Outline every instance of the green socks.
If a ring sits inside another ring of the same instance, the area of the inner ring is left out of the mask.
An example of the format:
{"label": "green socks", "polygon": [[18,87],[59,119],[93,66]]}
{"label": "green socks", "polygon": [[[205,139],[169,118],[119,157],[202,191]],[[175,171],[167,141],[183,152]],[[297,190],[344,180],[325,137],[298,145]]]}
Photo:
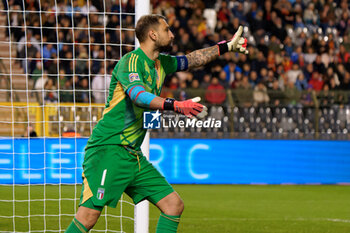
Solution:
{"label": "green socks", "polygon": [[180,216],[175,216],[167,215],[163,213],[161,213],[159,219],[156,231],[156,233],[175,233],[177,232],[177,228],[180,220]]}
{"label": "green socks", "polygon": [[88,231],[83,224],[82,224],[74,217],[71,223],[67,229],[66,229],[65,233],[84,233],[88,232]]}
{"label": "green socks", "polygon": [[[163,213],[161,213],[159,219],[157,227],[156,233],[175,233],[177,232],[177,228],[180,220],[180,216],[175,216],[167,215]],[[66,230],[65,233],[84,233],[88,232],[84,225],[79,222],[76,218],[74,218],[69,226]]]}

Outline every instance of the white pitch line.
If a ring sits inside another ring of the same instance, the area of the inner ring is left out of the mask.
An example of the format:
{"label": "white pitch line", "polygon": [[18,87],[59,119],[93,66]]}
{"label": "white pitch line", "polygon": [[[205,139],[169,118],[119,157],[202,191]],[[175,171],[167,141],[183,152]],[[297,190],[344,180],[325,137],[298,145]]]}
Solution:
{"label": "white pitch line", "polygon": [[[191,221],[195,220],[208,221],[252,221],[326,221],[335,222],[350,223],[350,219],[342,219],[322,218],[272,218],[268,219],[264,218],[188,218],[184,217],[180,220],[183,221]],[[150,220],[158,220],[158,218],[150,218]]]}
{"label": "white pitch line", "polygon": [[342,219],[326,219],[327,221],[338,222],[350,223],[350,220]]}

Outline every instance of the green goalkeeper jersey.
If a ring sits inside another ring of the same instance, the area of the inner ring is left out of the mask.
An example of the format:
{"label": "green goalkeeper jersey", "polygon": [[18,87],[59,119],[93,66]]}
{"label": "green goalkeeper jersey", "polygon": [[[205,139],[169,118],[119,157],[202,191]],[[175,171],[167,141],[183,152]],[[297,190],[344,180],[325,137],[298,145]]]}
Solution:
{"label": "green goalkeeper jersey", "polygon": [[147,57],[145,53],[139,48],[125,55],[124,55],[114,68],[112,75],[107,102],[102,117],[94,128],[92,134],[89,139],[87,144],[86,149],[97,146],[104,145],[122,145],[127,146],[131,149],[139,151],[147,130],[143,128],[143,112],[147,110],[134,104],[126,92],[129,88],[136,85],[140,85],[144,87],[146,91],[154,94],[160,96],[162,86],[166,75],[177,71],[177,61],[176,57],[160,54],[158,58],[154,61]]}

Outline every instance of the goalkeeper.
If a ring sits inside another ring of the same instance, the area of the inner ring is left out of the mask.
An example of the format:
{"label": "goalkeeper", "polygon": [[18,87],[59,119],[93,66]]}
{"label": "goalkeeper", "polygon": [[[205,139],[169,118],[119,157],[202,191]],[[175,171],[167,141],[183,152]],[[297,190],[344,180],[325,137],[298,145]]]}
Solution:
{"label": "goalkeeper", "polygon": [[165,76],[176,71],[181,71],[205,65],[224,53],[228,51],[246,53],[246,39],[241,37],[243,29],[241,25],[231,41],[224,41],[214,46],[194,51],[184,56],[171,56],[160,53],[171,51],[174,37],[164,17],[159,15],[147,15],[140,18],[136,26],[135,32],[140,44],[139,48],[123,56],[114,69],[110,86],[108,99],[102,117],[94,129],[87,143],[83,165],[83,184],[79,207],[75,217],[65,232],[87,232],[94,226],[98,219],[105,205],[115,208],[123,192],[127,193],[136,204],[146,199],[159,208],[161,212],[157,227],[157,233],[177,232],[179,221],[184,208],[184,204],[180,197],[166,180],[142,154],[140,147],[147,131],[143,128],[143,111],[151,109],[172,110],[188,117],[203,118],[207,115],[207,108],[199,103],[200,98],[183,101],[177,101],[173,99],[159,97]]}

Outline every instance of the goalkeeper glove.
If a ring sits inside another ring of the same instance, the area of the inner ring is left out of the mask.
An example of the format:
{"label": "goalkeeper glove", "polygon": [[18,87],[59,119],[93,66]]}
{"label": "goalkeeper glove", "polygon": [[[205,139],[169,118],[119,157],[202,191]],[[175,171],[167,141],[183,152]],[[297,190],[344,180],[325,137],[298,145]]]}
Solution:
{"label": "goalkeeper glove", "polygon": [[200,97],[195,97],[195,98],[184,101],[177,101],[173,99],[169,98],[166,98],[163,104],[163,109],[166,110],[172,110],[176,112],[180,113],[190,118],[196,117],[197,118],[202,119],[208,114],[207,111],[207,107],[203,105],[198,103],[201,99]]}
{"label": "goalkeeper glove", "polygon": [[247,45],[247,39],[241,36],[243,32],[243,27],[241,26],[240,25],[237,31],[234,35],[231,40],[227,41],[224,41],[220,42],[217,44],[219,49],[219,55],[221,55],[228,51],[235,52],[239,52],[244,54],[248,54]]}

